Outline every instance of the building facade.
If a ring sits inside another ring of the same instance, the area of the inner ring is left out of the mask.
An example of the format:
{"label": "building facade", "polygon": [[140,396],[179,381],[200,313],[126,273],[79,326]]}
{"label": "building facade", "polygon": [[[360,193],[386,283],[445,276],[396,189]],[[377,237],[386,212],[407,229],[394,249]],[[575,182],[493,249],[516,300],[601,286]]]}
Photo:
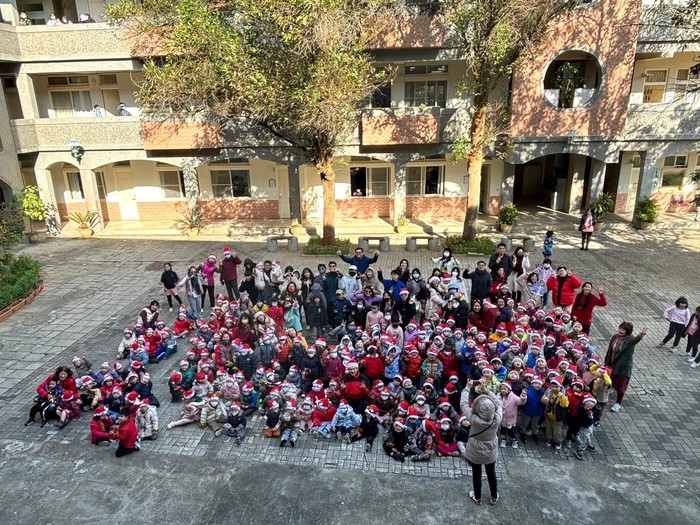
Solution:
{"label": "building facade", "polygon": [[[631,211],[639,196],[655,195],[664,202],[676,194],[686,198],[695,190],[689,176],[700,164],[700,82],[693,70],[700,42],[672,30],[641,25],[645,12],[641,0],[602,0],[585,2],[552,25],[543,44],[516,72],[511,81],[512,147],[506,159],[485,158],[480,195],[467,195],[466,162],[452,160],[451,145],[468,130],[469,108],[457,91],[466,69],[434,11],[422,4],[410,23],[384,35],[373,51],[377,66],[394,70],[391,82],[364,103],[355,129],[336,160],[337,217],[382,217],[394,222],[402,215],[416,220],[464,216],[467,198],[478,199],[481,212],[493,216],[504,203],[540,205],[577,214],[603,191],[615,195],[616,212]],[[101,22],[102,4],[81,0],[62,8],[74,22],[85,12],[97,23],[44,25],[55,4],[0,3],[0,82],[0,199],[7,200],[26,184],[38,184],[45,200],[55,203],[62,217],[72,210],[98,209],[104,221],[175,220],[195,200],[209,219],[320,218],[322,211],[322,186],[317,172],[283,145],[243,122],[222,139],[198,123],[155,123],[135,98],[142,62],[120,31]],[[18,12],[24,10],[34,22],[31,26],[18,26]],[[78,144],[85,150],[80,159],[71,156],[71,145]]]}

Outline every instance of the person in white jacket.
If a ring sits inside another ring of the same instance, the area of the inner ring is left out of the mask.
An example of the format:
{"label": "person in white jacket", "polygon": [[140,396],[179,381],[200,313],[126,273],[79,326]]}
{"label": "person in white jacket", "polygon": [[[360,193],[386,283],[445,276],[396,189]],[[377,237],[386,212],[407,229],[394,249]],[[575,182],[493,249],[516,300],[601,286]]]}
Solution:
{"label": "person in white jacket", "polygon": [[159,430],[159,425],[156,407],[150,405],[147,399],[141,401],[135,417],[135,422],[138,432],[139,439],[152,440],[156,440]]}
{"label": "person in white jacket", "polygon": [[685,328],[690,321],[691,313],[688,307],[688,300],[684,297],[679,297],[676,301],[674,305],[666,309],[663,314],[664,318],[669,321],[669,327],[667,335],[657,347],[664,347],[666,343],[673,338],[673,343],[670,352],[676,352],[679,343],[685,331]]}

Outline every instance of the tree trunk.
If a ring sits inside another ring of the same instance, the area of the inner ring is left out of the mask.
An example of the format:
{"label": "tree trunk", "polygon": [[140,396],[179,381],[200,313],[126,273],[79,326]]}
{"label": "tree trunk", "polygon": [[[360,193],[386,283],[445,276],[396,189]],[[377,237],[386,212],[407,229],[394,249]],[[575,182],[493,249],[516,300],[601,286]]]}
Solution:
{"label": "tree trunk", "polygon": [[467,193],[467,205],[463,228],[462,237],[470,242],[476,240],[476,224],[478,216],[478,212],[481,186],[481,171],[484,157],[483,148],[487,111],[487,104],[488,100],[484,97],[476,97],[475,102],[474,115],[471,123],[469,136],[471,148],[467,158],[468,192]]}
{"label": "tree trunk", "polygon": [[332,158],[318,162],[316,166],[322,181],[323,193],[323,244],[332,244],[335,240],[335,213],[336,209],[335,188],[335,175],[332,163]]}

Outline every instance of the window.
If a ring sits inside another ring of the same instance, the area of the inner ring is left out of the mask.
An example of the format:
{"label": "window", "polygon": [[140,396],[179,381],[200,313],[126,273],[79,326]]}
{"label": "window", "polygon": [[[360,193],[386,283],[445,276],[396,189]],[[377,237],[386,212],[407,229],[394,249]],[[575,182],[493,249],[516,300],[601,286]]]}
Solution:
{"label": "window", "polygon": [[688,161],[688,155],[678,155],[665,157],[661,177],[661,186],[672,187],[681,187],[687,171]]}
{"label": "window", "polygon": [[407,169],[407,185],[406,192],[409,196],[432,195],[441,195],[443,192],[443,174],[444,166],[409,166]]}
{"label": "window", "polygon": [[115,74],[102,74],[100,75],[99,76],[99,83],[101,86],[110,85],[116,85],[117,83],[117,75]]}
{"label": "window", "polygon": [[444,74],[448,73],[448,65],[444,64],[440,64],[438,65],[419,65],[405,66],[404,71],[404,75],[413,75],[436,74]]}
{"label": "window", "polygon": [[373,197],[389,195],[389,167],[377,167],[359,166],[357,167],[351,167],[350,171],[351,189],[351,195],[356,197],[365,196]]}
{"label": "window", "polygon": [[106,188],[104,176],[104,173],[99,171],[95,171],[97,189],[98,191],[98,197],[102,200],[106,200]]}
{"label": "window", "polygon": [[79,85],[88,85],[88,75],[73,75],[75,76],[70,76],[48,77],[47,80],[49,86],[56,86]]}
{"label": "window", "polygon": [[212,190],[214,198],[250,197],[250,177],[249,170],[245,169],[234,169],[222,170],[219,169],[215,170],[211,170]]}
{"label": "window", "polygon": [[445,108],[446,104],[447,81],[423,80],[425,81],[405,82],[405,101],[408,106],[435,106]]}
{"label": "window", "polygon": [[84,200],[84,193],[81,178],[79,172],[66,172],[66,179],[68,192],[68,196],[70,200]]}
{"label": "window", "polygon": [[644,74],[643,103],[660,103],[664,101],[664,95],[666,87],[667,75],[667,70],[647,70]]}
{"label": "window", "polygon": [[182,171],[174,170],[160,170],[159,172],[162,195],[163,199],[179,199],[184,198],[185,194],[184,189],[184,175]]}
{"label": "window", "polygon": [[683,69],[678,69],[674,86],[673,101],[677,103],[685,103],[690,104],[694,103],[696,94],[700,88],[700,74],[692,71],[688,68]]}
{"label": "window", "polygon": [[91,96],[89,91],[55,91],[50,93],[51,97],[54,114],[55,118],[72,118],[76,116],[91,116],[92,106]]}
{"label": "window", "polygon": [[665,157],[664,162],[664,167],[681,168],[686,168],[688,165],[688,160],[686,155],[681,155],[677,156],[673,156]]}

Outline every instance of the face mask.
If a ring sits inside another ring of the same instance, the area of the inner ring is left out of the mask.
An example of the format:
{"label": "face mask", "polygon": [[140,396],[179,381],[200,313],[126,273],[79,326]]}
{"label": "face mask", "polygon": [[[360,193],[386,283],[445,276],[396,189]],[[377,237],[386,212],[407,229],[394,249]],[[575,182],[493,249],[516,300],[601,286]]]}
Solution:
{"label": "face mask", "polygon": [[360,302],[360,303],[357,304],[357,308],[360,310],[364,309],[364,304]]}
{"label": "face mask", "polygon": [[330,355],[331,358],[336,358],[338,357],[338,353],[336,352],[331,352]]}
{"label": "face mask", "polygon": [[449,430],[450,426],[449,424],[442,424],[441,427],[441,429],[445,431]]}
{"label": "face mask", "polygon": [[453,302],[452,305],[453,308],[456,309],[459,307],[459,302]]}
{"label": "face mask", "polygon": [[420,274],[415,273],[413,274],[412,275],[413,279],[418,280],[420,278]]}
{"label": "face mask", "polygon": [[443,251],[443,256],[444,258],[448,258],[450,255],[450,253],[446,251],[444,253]]}
{"label": "face mask", "polygon": [[321,391],[322,387],[318,386],[313,386],[312,389],[313,391],[317,392]]}
{"label": "face mask", "polygon": [[391,317],[390,315],[385,315],[384,318],[385,320],[390,321]]}
{"label": "face mask", "polygon": [[381,394],[380,396],[382,400],[387,400],[389,397],[389,395],[387,394]]}
{"label": "face mask", "polygon": [[417,402],[419,405],[423,405],[425,404],[425,400],[421,399],[417,400]]}

